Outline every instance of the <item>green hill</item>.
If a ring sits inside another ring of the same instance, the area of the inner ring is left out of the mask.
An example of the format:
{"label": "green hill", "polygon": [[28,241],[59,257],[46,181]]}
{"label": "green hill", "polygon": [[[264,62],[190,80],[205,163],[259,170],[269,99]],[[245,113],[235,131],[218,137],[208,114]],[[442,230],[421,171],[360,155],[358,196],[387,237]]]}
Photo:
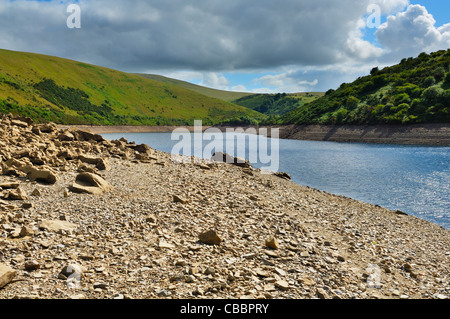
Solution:
{"label": "green hill", "polygon": [[250,108],[259,112],[270,116],[283,115],[292,111],[323,96],[324,93],[311,92],[307,93],[300,93],[288,94],[284,93],[274,94],[255,94],[243,97],[233,101],[233,103]]}
{"label": "green hill", "polygon": [[362,77],[350,84],[344,83],[336,90],[329,90],[324,97],[300,107],[284,116],[282,120],[283,124],[389,124],[400,123],[404,124],[423,123],[450,123],[450,49],[446,51],[440,51],[430,54],[422,53],[416,58],[404,58],[400,64],[382,69],[374,68],[368,76]]}
{"label": "green hill", "polygon": [[176,85],[196,92],[210,97],[220,99],[229,102],[233,102],[243,97],[252,95],[252,93],[240,92],[227,91],[209,88],[194,84],[184,81],[153,74],[136,74],[156,81]]}
{"label": "green hill", "polygon": [[181,125],[192,124],[194,119],[202,119],[205,124],[216,124],[232,119],[250,122],[263,117],[260,113],[248,109],[222,100],[203,95],[180,86],[161,82],[135,75],[65,59],[37,54],[0,50],[0,112],[27,116],[38,122],[52,121],[63,124],[126,125]]}
{"label": "green hill", "polygon": [[154,74],[136,74],[153,80],[180,86],[189,89],[207,96],[216,98],[246,107],[269,116],[274,116],[283,115],[303,105],[311,102],[324,95],[324,93],[311,92],[307,93],[298,93],[288,94],[284,93],[274,94],[261,94],[241,92],[236,92],[220,90],[209,88],[183,81]]}

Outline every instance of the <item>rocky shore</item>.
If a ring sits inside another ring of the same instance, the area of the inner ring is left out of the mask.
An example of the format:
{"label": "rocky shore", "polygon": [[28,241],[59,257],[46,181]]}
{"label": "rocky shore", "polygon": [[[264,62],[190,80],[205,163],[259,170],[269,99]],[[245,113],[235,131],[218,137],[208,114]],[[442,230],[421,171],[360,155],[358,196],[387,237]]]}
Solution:
{"label": "rocky shore", "polygon": [[0,155],[1,159],[0,192],[0,299],[190,299],[194,298],[221,299],[323,298],[352,299],[386,298],[393,299],[447,299],[450,295],[450,233],[442,227],[402,213],[294,184],[287,174],[264,174],[248,165],[238,165],[194,159],[175,163],[170,155],[125,140],[109,141],[96,134],[73,128],[63,130],[52,124],[37,125],[28,119],[3,116],[0,120]]}
{"label": "rocky shore", "polygon": [[[164,133],[171,132],[181,126],[104,126],[82,125],[71,126],[69,125],[60,125],[57,127],[64,130],[76,128],[76,129],[88,131],[98,134],[115,133]],[[192,132],[194,131],[194,126],[182,126]],[[202,128],[204,130],[209,128],[211,126],[206,126]]]}

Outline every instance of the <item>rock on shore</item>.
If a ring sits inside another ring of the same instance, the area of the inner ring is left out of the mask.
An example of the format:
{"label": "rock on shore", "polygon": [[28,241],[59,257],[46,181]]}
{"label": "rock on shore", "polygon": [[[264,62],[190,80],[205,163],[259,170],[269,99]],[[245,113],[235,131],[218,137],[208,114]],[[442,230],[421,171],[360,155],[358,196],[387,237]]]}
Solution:
{"label": "rock on shore", "polygon": [[[429,222],[372,205],[297,185],[282,176],[263,174],[257,170],[216,162],[173,163],[170,155],[124,140],[108,141],[93,133],[74,129],[60,130],[54,124],[36,125],[27,119],[4,116],[0,118],[0,156],[2,172],[0,179],[0,299],[25,298],[60,299],[189,298],[340,298],[424,298],[445,299],[450,295],[449,273],[450,245],[450,231]],[[75,184],[101,189],[94,192],[73,192]],[[55,178],[34,178],[46,174]]]}

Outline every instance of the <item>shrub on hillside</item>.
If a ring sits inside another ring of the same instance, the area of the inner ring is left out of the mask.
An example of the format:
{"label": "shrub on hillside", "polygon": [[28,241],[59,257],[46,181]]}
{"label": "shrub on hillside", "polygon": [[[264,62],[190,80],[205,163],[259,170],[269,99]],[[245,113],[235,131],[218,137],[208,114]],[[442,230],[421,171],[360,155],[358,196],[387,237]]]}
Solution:
{"label": "shrub on hillside", "polygon": [[401,93],[396,96],[394,102],[395,100],[395,105],[398,105],[406,103],[408,104],[412,101],[411,100],[410,96],[406,93]]}
{"label": "shrub on hillside", "polygon": [[432,76],[430,76],[426,78],[424,82],[424,86],[427,88],[434,85],[436,82],[435,78]]}
{"label": "shrub on hillside", "polygon": [[442,92],[443,90],[440,88],[436,86],[433,86],[423,91],[422,96],[422,101],[427,105],[432,105],[437,102],[438,97]]}
{"label": "shrub on hillside", "polygon": [[347,99],[346,104],[347,108],[351,110],[357,107],[360,102],[361,101],[357,98],[353,96],[351,96]]}
{"label": "shrub on hillside", "polygon": [[446,73],[446,71],[444,67],[439,67],[434,70],[432,75],[433,75],[437,82],[441,82],[444,77]]}
{"label": "shrub on hillside", "polygon": [[450,72],[448,73],[447,73],[444,79],[444,84],[450,86]]}

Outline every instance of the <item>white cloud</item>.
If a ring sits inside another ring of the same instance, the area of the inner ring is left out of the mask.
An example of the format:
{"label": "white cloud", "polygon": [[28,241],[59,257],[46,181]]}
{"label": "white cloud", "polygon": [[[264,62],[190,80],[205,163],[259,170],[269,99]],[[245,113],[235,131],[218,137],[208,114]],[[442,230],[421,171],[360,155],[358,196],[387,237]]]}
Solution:
{"label": "white cloud", "polygon": [[423,5],[409,5],[406,11],[388,17],[386,22],[377,30],[376,35],[383,47],[391,53],[384,58],[417,56],[420,52],[430,52],[448,48],[450,43],[450,25],[445,25],[439,28],[435,27],[436,21]]}
{"label": "white cloud", "polygon": [[238,86],[233,86],[231,89],[231,91],[238,92],[248,92],[248,89],[243,85],[236,85]]}
{"label": "white cloud", "polygon": [[367,60],[377,58],[381,56],[383,52],[383,50],[377,47],[373,44],[363,39],[363,34],[362,30],[366,27],[366,22],[362,19],[358,19],[357,29],[350,31],[346,42],[348,51],[351,55],[355,56],[360,60]]}
{"label": "white cloud", "polygon": [[378,1],[373,1],[374,4],[378,4],[379,5],[381,9],[381,14],[386,15],[399,12],[400,11],[410,4],[410,0],[376,0]]}
{"label": "white cloud", "polygon": [[[260,0],[257,4],[243,0],[136,0],[132,2],[121,0],[80,0],[82,19],[82,29],[70,31],[66,26],[67,13],[65,9],[69,1],[57,1],[43,2],[19,0],[13,1],[0,0],[0,48],[41,53],[73,59],[130,72],[140,72],[157,73],[210,87],[240,91],[255,90],[290,92],[328,89],[366,74],[375,66],[386,66],[399,62],[400,58],[413,56],[423,51],[431,51],[450,47],[450,24],[437,28],[433,18],[424,7],[409,5],[409,0],[341,0],[337,1],[321,0]],[[375,34],[380,42],[376,45],[365,38],[367,9],[370,4],[379,4],[383,15],[391,15]],[[243,83],[228,80],[223,74],[253,72],[256,81],[252,82],[247,77]],[[269,72],[271,76],[260,76]]]}
{"label": "white cloud", "polygon": [[450,48],[450,23],[448,24],[446,24],[438,28],[438,31],[441,35],[441,44],[442,42],[441,48]]}
{"label": "white cloud", "polygon": [[261,94],[274,94],[279,93],[284,91],[277,89],[279,88],[267,88],[261,87],[259,88],[255,88],[250,90],[250,93]]}
{"label": "white cloud", "polygon": [[225,71],[274,68],[286,65],[325,65],[350,60],[366,59],[378,55],[378,50],[361,38],[359,21],[366,13],[369,4],[378,2],[386,12],[403,5],[408,0],[342,0],[338,1],[320,0],[259,0],[257,6],[251,1],[237,0],[151,0],[136,0],[132,2],[121,0],[80,0],[83,27],[79,30],[68,30],[66,26],[66,3],[58,1],[42,2],[18,0],[10,2],[2,1],[0,15],[0,42],[3,48],[55,55],[131,72],[140,72],[147,69],[179,69],[216,72]]}
{"label": "white cloud", "polygon": [[203,74],[202,72],[194,71],[174,71],[160,70],[156,72],[151,70],[148,71],[143,73],[157,73],[164,76],[188,82],[200,82],[203,78]]}
{"label": "white cloud", "polygon": [[319,80],[316,78],[309,80],[305,78],[304,71],[299,69],[292,70],[272,75],[266,75],[255,79],[254,82],[255,82],[263,86],[269,87],[271,92],[272,91],[290,93],[300,92],[307,91],[313,91],[315,87],[319,84]]}
{"label": "white cloud", "polygon": [[213,72],[203,73],[203,79],[200,83],[200,85],[207,87],[223,90],[228,90],[229,88],[229,83],[228,79],[224,76]]}

